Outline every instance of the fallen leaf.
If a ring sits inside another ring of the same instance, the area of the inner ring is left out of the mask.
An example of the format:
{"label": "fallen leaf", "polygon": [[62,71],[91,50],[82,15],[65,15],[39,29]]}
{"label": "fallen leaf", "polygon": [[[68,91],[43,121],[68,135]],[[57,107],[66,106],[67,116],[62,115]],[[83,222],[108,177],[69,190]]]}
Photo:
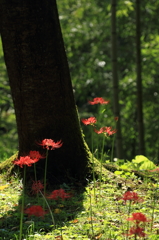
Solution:
{"label": "fallen leaf", "polygon": [[100,239],[102,235],[102,233],[101,233],[97,235],[96,234],[95,239]]}
{"label": "fallen leaf", "polygon": [[63,240],[63,237],[59,235],[60,236],[56,236],[55,239],[58,240]]}
{"label": "fallen leaf", "polygon": [[90,217],[86,219],[90,222],[93,221],[97,221],[97,219],[95,218]]}
{"label": "fallen leaf", "polygon": [[71,222],[73,223],[77,223],[78,221],[78,219],[75,219]]}

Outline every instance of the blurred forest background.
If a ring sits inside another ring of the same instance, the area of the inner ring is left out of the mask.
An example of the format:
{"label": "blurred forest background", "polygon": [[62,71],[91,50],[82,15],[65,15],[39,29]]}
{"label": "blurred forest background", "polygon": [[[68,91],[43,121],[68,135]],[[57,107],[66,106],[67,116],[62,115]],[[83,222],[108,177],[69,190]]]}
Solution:
{"label": "blurred forest background", "polygon": [[[116,23],[114,26],[112,15],[114,14],[111,5],[113,6],[113,1],[89,0],[63,0],[57,2],[64,41],[68,59],[76,103],[79,111],[80,118],[86,118],[92,116],[96,116],[100,121],[99,127],[106,126],[110,126],[115,127],[114,115],[114,102],[116,97],[114,93],[115,89],[113,71],[116,71],[118,96],[120,111],[120,123],[123,149],[122,158],[130,160],[136,155],[143,154],[157,164],[159,157],[159,86],[159,0],[144,0],[140,1],[134,0],[127,1],[121,0],[117,1],[116,9],[114,8],[116,19]],[[0,41],[0,158],[13,154],[18,148],[16,125],[14,110],[3,54],[2,46]],[[143,131],[142,142],[144,146],[144,152],[140,152],[139,141],[138,114],[139,99],[141,101],[143,120]],[[96,105],[92,106],[87,103],[95,97],[102,97],[110,101],[110,104],[103,106]],[[91,149],[91,128],[88,126],[82,126],[86,141]],[[105,151],[109,154],[112,143],[113,136],[106,140]],[[97,148],[102,139],[96,133],[94,140],[94,149]],[[116,68],[113,67],[112,53],[115,56]],[[116,46],[112,46],[114,35]],[[141,86],[137,83],[140,81],[142,89],[137,88]],[[141,11],[137,12],[138,6]],[[139,93],[141,99],[137,98]],[[106,107],[106,110],[101,113]],[[115,152],[114,157],[117,157]]]}

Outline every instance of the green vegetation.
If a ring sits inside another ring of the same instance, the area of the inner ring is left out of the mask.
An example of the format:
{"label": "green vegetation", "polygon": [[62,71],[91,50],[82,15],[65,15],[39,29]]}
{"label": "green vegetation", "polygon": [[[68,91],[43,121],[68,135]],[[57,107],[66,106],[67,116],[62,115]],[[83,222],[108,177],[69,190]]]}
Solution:
{"label": "green vegetation", "polygon": [[[143,239],[140,234],[127,236],[127,231],[133,227],[134,222],[126,220],[132,216],[132,213],[143,213],[149,222],[140,222],[140,226],[143,230],[146,239],[159,239],[158,230],[158,214],[159,210],[158,203],[158,179],[159,181],[158,169],[150,171],[145,169],[140,170],[141,162],[135,162],[138,171],[145,174],[145,177],[137,177],[135,173],[128,170],[121,174],[117,171],[113,173],[104,168],[102,175],[102,179],[96,179],[95,182],[89,182],[85,189],[79,184],[78,186],[63,184],[47,191],[46,198],[53,214],[55,221],[54,226],[47,205],[45,205],[45,214],[40,216],[29,215],[28,213],[24,213],[23,226],[23,239],[31,240],[34,239],[38,240],[43,239],[69,240],[74,239],[99,239],[103,240],[114,239],[120,240],[129,239]],[[1,175],[0,182],[0,240],[14,240],[19,239],[19,225],[21,213],[21,205],[22,201],[21,196],[23,187],[22,180],[18,178],[18,175],[13,174],[8,182],[4,181],[5,172]],[[34,195],[33,187],[27,185],[27,191],[25,194],[25,199],[24,212],[32,206],[37,205],[43,206],[43,199],[40,193]],[[63,198],[57,198],[58,194],[50,195],[51,191],[62,188],[66,194]],[[119,166],[125,170],[125,165],[118,162],[111,163],[117,170]],[[143,157],[143,163],[149,161]],[[52,195],[52,200],[47,197]],[[136,159],[142,158],[137,156]],[[94,193],[94,185],[95,187],[95,196]]]}

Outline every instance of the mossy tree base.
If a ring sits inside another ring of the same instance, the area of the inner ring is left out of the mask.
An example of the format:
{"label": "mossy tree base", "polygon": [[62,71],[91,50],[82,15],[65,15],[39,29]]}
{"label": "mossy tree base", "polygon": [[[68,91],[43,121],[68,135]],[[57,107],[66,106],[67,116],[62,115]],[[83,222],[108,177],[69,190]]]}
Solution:
{"label": "mossy tree base", "polygon": [[[112,165],[114,164],[109,163],[105,164],[106,163],[102,164],[102,179],[107,179],[108,173],[110,177],[110,173],[112,177],[118,178],[119,182],[121,180],[123,183],[123,179],[125,181],[123,178],[114,174],[115,171],[121,171],[133,173],[138,177],[142,179],[149,176],[147,174],[139,171],[133,170],[128,170],[124,169],[124,171],[122,168]],[[12,176],[13,173],[18,173],[18,176],[20,176],[19,173],[21,169],[19,169],[19,167],[13,164],[13,162],[18,156],[18,152],[17,152],[9,158],[4,161],[5,162],[0,163],[0,173],[5,173],[5,178],[8,179]],[[98,179],[100,175],[101,171],[101,164],[98,160],[94,158],[94,171],[96,179]],[[89,164],[89,170],[90,170],[88,178],[89,178],[90,182],[93,178],[92,158],[91,157]],[[155,180],[151,178],[153,177],[149,177],[152,179],[150,180]],[[31,168],[34,170],[34,169],[32,166]],[[82,184],[81,185],[82,187]]]}

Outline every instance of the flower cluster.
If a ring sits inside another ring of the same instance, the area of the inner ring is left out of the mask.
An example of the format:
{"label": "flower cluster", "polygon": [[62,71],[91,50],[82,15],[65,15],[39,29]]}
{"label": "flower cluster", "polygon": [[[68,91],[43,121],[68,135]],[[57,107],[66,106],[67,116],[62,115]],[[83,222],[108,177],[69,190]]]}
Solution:
{"label": "flower cluster", "polygon": [[94,129],[94,130],[97,134],[101,134],[102,133],[109,136],[112,135],[117,132],[116,128],[115,130],[112,130],[112,127],[101,127],[103,128],[99,128],[101,129],[99,130]]}
{"label": "flower cluster", "polygon": [[145,237],[147,235],[143,232],[144,230],[144,228],[138,227],[134,228],[136,227],[131,227],[129,231],[129,234],[127,235],[133,235],[141,237]]}
{"label": "flower cluster", "polygon": [[[22,156],[18,159],[17,159],[13,162],[15,165],[19,165],[22,169],[24,164],[25,165],[26,165],[30,167],[33,164],[39,161],[39,159],[45,158],[47,156],[41,155],[39,151],[30,151],[28,155],[26,156]],[[56,142],[51,139],[45,139],[40,143],[38,144],[44,147],[42,148],[45,148],[49,150],[53,150],[57,148],[60,148],[63,144],[61,140],[57,142]]]}
{"label": "flower cluster", "polygon": [[20,158],[15,160],[13,163],[16,165],[19,165],[22,169],[24,164],[25,165],[26,165],[30,167],[31,166],[33,166],[31,165],[39,161],[39,159],[35,158],[36,159],[32,159],[30,156],[26,156],[22,157],[22,155]]}
{"label": "flower cluster", "polygon": [[144,232],[144,228],[141,228],[140,224],[143,223],[149,222],[149,221],[146,216],[142,213],[140,212],[135,212],[137,213],[132,213],[132,217],[128,218],[127,221],[133,221],[134,225],[135,226],[132,226],[129,230],[128,236],[129,235],[135,235],[133,236],[137,237],[135,236],[144,237],[147,235]]}
{"label": "flower cluster", "polygon": [[[109,136],[114,134],[118,131],[116,129],[112,130],[112,127],[103,127],[101,128],[99,129],[101,130],[94,129],[94,130],[97,134],[101,134],[102,132],[105,136]],[[86,125],[90,125],[95,126],[95,124],[97,121],[98,120],[94,117],[91,117],[87,119],[81,119],[82,123]],[[110,102],[108,101],[107,101],[100,97],[100,98],[98,97],[96,98],[94,98],[93,101],[89,101],[88,100],[89,104],[94,105],[99,103],[100,104],[107,104]],[[118,117],[115,117],[115,121],[118,121]]]}
{"label": "flower cluster", "polygon": [[38,205],[34,205],[30,207],[25,210],[24,209],[24,213],[28,214],[29,217],[33,215],[39,217],[44,217],[44,216],[46,213],[42,207]]}
{"label": "flower cluster", "polygon": [[30,151],[29,153],[29,157],[32,159],[41,159],[47,157],[45,156],[40,154],[39,151]]}
{"label": "flower cluster", "polygon": [[139,212],[135,213],[132,213],[132,217],[128,218],[127,221],[134,221],[137,226],[138,226],[140,222],[149,222],[149,221],[143,213]]}
{"label": "flower cluster", "polygon": [[32,188],[31,192],[33,193],[31,194],[36,194],[43,189],[44,189],[44,185],[42,184],[40,180],[36,181],[33,181]]}
{"label": "flower cluster", "polygon": [[89,125],[94,125],[97,121],[98,120],[94,117],[91,117],[87,119],[82,119],[80,120],[84,123],[82,124]]}
{"label": "flower cluster", "polygon": [[53,150],[57,148],[60,148],[63,144],[61,140],[56,142],[54,140],[50,139],[44,139],[44,141],[43,139],[41,143],[38,144],[40,145],[44,148],[48,149],[49,150]]}
{"label": "flower cluster", "polygon": [[89,104],[94,105],[99,103],[100,104],[107,104],[110,102],[105,100],[101,97],[96,97],[98,98],[94,98],[93,101],[88,101]]}
{"label": "flower cluster", "polygon": [[50,199],[57,200],[60,198],[63,200],[71,197],[72,196],[68,193],[66,193],[64,189],[60,189],[58,190],[54,190],[51,194],[51,195],[46,198]]}
{"label": "flower cluster", "polygon": [[22,156],[18,159],[17,159],[13,162],[15,165],[19,165],[22,169],[23,167],[23,165],[32,166],[32,164],[33,164],[39,161],[39,159],[44,158],[46,157],[42,155],[37,151],[30,151],[28,155],[26,156]]}
{"label": "flower cluster", "polygon": [[134,203],[139,202],[143,202],[143,198],[139,197],[137,193],[132,191],[126,191],[128,192],[124,193],[122,200],[124,200],[126,204],[126,201],[132,201]]}
{"label": "flower cluster", "polygon": [[[30,166],[29,167],[33,164],[39,161],[40,159],[45,158],[47,163],[47,158],[48,154],[45,156],[40,154],[40,152],[36,151],[30,151],[28,155],[26,156],[22,156],[14,161],[13,164],[20,166],[22,169],[24,165]],[[28,217],[33,216],[31,215],[38,217],[44,217],[44,215],[48,213],[40,206],[38,205],[34,205],[24,210],[21,215],[21,221],[23,218],[23,213],[29,214],[28,215]],[[60,148],[63,144],[61,140],[57,142],[56,142],[51,139],[45,139],[40,143],[38,143],[39,145],[48,150],[53,150],[57,148]],[[46,177],[46,172],[47,168],[45,168],[45,172],[44,185],[42,184],[40,180],[36,181],[33,181],[31,193],[32,191],[32,194],[37,194],[39,191],[44,198],[45,198],[41,191],[43,189],[44,189],[44,193],[45,195],[46,181],[45,183]],[[57,199],[55,198],[60,197],[63,199],[71,197],[66,193],[63,191],[65,190],[61,191],[60,190],[59,194],[52,192],[52,194],[49,198],[55,197],[53,198]],[[23,190],[22,205],[22,210],[24,206],[24,192]],[[20,237],[22,233],[22,220],[20,223]],[[26,171],[26,169],[24,169],[24,179],[25,179]],[[53,223],[54,225],[54,220],[52,214],[51,217],[52,216]],[[49,209],[51,215],[51,211],[49,207]],[[45,163],[45,167],[47,166]],[[25,183],[25,181],[24,180],[24,185]]]}

